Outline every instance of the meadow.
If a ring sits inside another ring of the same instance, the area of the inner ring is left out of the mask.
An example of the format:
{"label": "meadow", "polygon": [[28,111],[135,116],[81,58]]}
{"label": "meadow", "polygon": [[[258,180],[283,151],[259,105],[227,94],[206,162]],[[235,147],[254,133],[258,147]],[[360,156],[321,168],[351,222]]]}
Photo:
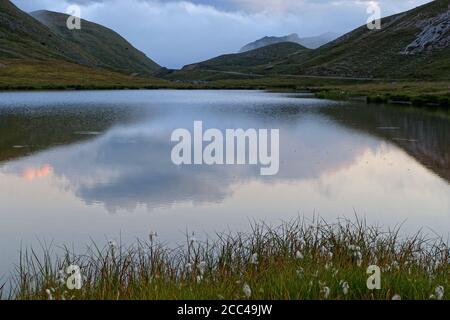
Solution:
{"label": "meadow", "polygon": [[341,100],[359,100],[371,103],[393,103],[448,108],[450,104],[450,81],[422,81],[406,80],[391,81],[379,79],[352,79],[325,77],[291,76],[266,76],[250,77],[246,75],[201,71],[196,76],[206,80],[199,81],[191,79],[190,73],[185,80],[182,73],[177,73],[180,79],[171,79],[170,75],[165,75],[161,78],[151,77],[130,76],[111,71],[96,69],[70,63],[63,63],[57,60],[53,63],[33,61],[26,62],[22,61],[8,60],[0,65],[0,91],[62,90],[157,89],[185,89],[262,90],[296,92],[312,92],[319,98]]}

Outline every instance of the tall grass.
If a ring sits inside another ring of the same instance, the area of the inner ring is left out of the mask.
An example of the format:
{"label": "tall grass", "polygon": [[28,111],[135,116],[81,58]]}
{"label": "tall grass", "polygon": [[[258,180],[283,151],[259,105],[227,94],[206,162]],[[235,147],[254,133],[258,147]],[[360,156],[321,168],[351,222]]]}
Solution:
{"label": "tall grass", "polygon": [[[12,282],[11,299],[214,299],[391,299],[395,297],[405,299],[446,299],[449,286],[449,245],[441,239],[427,237],[420,233],[407,237],[401,237],[399,228],[391,230],[369,225],[363,220],[339,220],[331,225],[322,220],[308,221],[300,218],[274,227],[261,223],[254,223],[250,232],[219,234],[213,239],[202,242],[197,241],[194,235],[188,235],[184,245],[171,249],[159,242],[156,235],[151,234],[147,240],[140,240],[130,247],[111,242],[101,248],[94,244],[88,247],[84,254],[78,255],[68,248],[64,248],[65,255],[55,255],[50,246],[44,246],[42,255],[31,249],[23,251]],[[83,276],[83,287],[79,290],[68,290],[65,281],[66,275],[64,271],[70,265],[79,265]],[[378,265],[382,271],[382,290],[369,290],[366,285],[368,276],[366,270],[369,265]]]}

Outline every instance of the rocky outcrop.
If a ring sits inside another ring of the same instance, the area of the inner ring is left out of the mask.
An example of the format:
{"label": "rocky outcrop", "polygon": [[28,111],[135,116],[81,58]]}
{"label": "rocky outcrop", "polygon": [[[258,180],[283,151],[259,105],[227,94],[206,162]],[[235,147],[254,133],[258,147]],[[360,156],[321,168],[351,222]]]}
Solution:
{"label": "rocky outcrop", "polygon": [[413,54],[420,53],[437,49],[441,49],[450,47],[450,10],[436,17],[420,22],[418,26],[422,31],[418,35],[414,41],[406,47],[403,53],[406,54]]}

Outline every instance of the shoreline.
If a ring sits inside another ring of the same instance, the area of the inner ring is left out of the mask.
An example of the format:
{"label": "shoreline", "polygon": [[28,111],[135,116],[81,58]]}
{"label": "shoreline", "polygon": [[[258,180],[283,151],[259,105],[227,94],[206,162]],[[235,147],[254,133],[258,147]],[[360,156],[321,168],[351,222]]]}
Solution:
{"label": "shoreline", "polygon": [[[301,217],[274,227],[263,223],[253,224],[250,232],[219,234],[205,242],[198,241],[193,234],[186,234],[186,243],[175,248],[169,248],[159,241],[156,233],[150,232],[147,239],[137,241],[134,245],[126,246],[110,240],[104,247],[92,242],[84,254],[75,254],[66,246],[63,253],[55,256],[52,248],[42,247],[42,254],[32,249],[21,251],[20,263],[17,267],[11,283],[12,291],[6,299],[31,300],[254,300],[395,300],[399,298],[407,300],[445,300],[450,298],[446,293],[450,288],[450,247],[444,240],[419,233],[402,238],[399,234],[400,230],[367,225],[365,221],[357,218],[352,220],[340,219],[330,224],[320,219],[309,221]],[[73,288],[67,279],[73,280],[73,269],[78,271],[78,288]],[[376,288],[369,285],[370,280],[375,280]]]}
{"label": "shoreline", "polygon": [[380,94],[375,92],[371,93],[363,94],[357,90],[352,91],[351,87],[346,91],[340,91],[336,88],[311,88],[282,90],[278,88],[257,86],[231,86],[225,87],[213,85],[203,85],[201,86],[192,84],[183,86],[137,86],[87,87],[80,86],[78,87],[62,87],[54,86],[34,88],[36,87],[0,88],[0,93],[10,93],[47,92],[66,92],[89,91],[124,91],[128,90],[139,91],[148,90],[152,91],[161,90],[227,90],[231,91],[236,90],[247,90],[264,91],[278,93],[311,93],[315,98],[342,101],[357,101],[369,104],[387,104],[411,106],[427,108],[449,109],[450,105],[450,94],[430,94],[426,95],[407,94],[399,95],[388,93],[384,93]]}

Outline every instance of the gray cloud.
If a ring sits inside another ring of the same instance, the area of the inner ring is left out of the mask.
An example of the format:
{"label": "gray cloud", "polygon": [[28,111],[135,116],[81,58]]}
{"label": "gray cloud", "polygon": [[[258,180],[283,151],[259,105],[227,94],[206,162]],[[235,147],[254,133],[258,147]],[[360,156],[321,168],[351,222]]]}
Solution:
{"label": "gray cloud", "polygon": [[[13,0],[17,5],[27,11],[42,9],[65,11],[70,3],[79,3],[82,7],[82,17],[89,20],[108,26],[123,35],[134,45],[162,65],[175,68],[226,53],[235,52],[246,43],[267,35],[283,35],[295,32],[303,36],[310,36],[330,31],[344,33],[366,22],[367,18],[366,8],[369,1],[361,0],[202,0],[181,1],[171,0],[74,0],[70,1],[50,0]],[[430,1],[428,0],[380,0],[383,16],[400,12]]]}

